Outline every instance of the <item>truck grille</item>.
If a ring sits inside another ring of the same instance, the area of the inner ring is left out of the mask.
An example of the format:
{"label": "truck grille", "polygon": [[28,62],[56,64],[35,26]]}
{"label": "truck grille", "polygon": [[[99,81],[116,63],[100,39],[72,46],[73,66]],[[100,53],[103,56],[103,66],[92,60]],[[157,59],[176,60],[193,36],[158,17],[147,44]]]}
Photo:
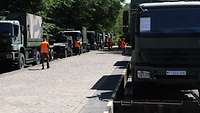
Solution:
{"label": "truck grille", "polygon": [[141,58],[142,62],[151,64],[160,65],[169,65],[189,67],[192,66],[200,66],[200,49],[161,49],[149,49],[147,50],[142,50],[141,54]]}

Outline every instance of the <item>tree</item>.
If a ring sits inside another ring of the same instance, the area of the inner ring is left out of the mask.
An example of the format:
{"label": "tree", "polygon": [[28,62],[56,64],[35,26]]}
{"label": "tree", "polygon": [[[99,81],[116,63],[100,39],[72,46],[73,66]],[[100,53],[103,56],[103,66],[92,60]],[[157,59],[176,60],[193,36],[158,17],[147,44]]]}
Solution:
{"label": "tree", "polygon": [[43,0],[7,0],[8,5],[7,5],[6,9],[7,9],[12,12],[27,12],[34,13],[34,14],[41,10],[43,7]]}
{"label": "tree", "polygon": [[3,9],[8,10],[11,12],[16,12],[31,13],[39,15],[43,17],[44,29],[45,33],[47,33],[56,32],[60,30],[64,30],[68,28],[79,28],[83,26],[87,27],[89,29],[99,31],[112,31],[113,27],[117,21],[118,16],[122,7],[121,2],[125,1],[123,0],[2,0],[3,5],[2,3],[0,6],[1,11]]}

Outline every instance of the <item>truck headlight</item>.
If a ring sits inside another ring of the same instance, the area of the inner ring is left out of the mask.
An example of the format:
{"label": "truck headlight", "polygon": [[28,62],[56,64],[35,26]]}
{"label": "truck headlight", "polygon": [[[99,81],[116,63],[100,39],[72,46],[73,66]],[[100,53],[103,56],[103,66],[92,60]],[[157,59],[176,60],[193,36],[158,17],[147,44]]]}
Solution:
{"label": "truck headlight", "polygon": [[137,77],[139,78],[150,79],[151,77],[150,72],[148,71],[144,71],[138,70],[137,73]]}

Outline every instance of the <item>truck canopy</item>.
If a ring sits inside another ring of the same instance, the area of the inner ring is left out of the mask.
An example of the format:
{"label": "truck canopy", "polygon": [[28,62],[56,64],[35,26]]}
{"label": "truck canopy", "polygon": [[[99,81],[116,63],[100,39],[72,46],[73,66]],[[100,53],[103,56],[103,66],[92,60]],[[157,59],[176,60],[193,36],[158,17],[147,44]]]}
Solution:
{"label": "truck canopy", "polygon": [[30,47],[40,46],[39,45],[42,39],[42,17],[35,15],[27,13],[24,14],[20,13],[12,13],[6,16],[6,20],[15,21],[19,21],[20,24],[22,29],[22,32],[24,36],[24,42],[25,46]]}

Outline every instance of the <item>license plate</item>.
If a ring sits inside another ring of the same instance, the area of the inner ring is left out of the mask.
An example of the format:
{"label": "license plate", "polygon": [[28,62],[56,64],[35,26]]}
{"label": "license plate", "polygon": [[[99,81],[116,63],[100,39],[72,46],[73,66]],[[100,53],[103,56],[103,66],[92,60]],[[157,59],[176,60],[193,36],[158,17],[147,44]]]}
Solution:
{"label": "license plate", "polygon": [[166,71],[166,75],[175,75],[186,76],[186,71]]}

